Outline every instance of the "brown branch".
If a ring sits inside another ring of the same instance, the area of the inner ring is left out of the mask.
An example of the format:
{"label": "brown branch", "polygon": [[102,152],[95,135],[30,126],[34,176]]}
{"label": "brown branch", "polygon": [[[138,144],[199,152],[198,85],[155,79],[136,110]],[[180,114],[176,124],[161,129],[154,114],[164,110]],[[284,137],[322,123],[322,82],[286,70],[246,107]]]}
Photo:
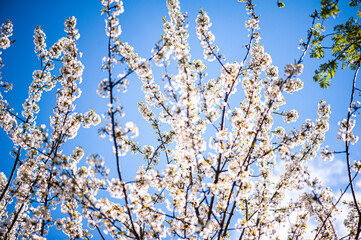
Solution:
{"label": "brown branch", "polygon": [[350,155],[349,151],[350,145],[350,140],[348,140],[349,134],[348,134],[351,116],[352,116],[351,112],[351,108],[353,101],[355,91],[356,81],[360,67],[360,63],[359,63],[354,75],[353,80],[351,95],[350,100],[349,108],[347,116],[346,133],[345,149],[346,155],[347,165],[348,175],[351,191],[352,196],[358,215],[358,225],[355,240],[359,239],[359,238],[361,231],[361,211],[358,205],[358,204],[354,187],[352,179],[352,175],[351,170],[352,167],[350,161]]}

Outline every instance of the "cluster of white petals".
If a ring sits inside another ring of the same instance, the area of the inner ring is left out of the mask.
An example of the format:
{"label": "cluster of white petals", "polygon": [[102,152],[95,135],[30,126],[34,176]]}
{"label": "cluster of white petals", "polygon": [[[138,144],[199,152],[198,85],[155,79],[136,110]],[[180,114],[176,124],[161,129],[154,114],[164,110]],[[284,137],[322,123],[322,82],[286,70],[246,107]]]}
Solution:
{"label": "cluster of white petals", "polygon": [[334,155],[332,151],[329,150],[329,146],[325,146],[327,147],[322,147],[321,152],[321,158],[325,161],[332,161],[334,159]]}
{"label": "cluster of white petals", "polygon": [[[55,225],[71,238],[81,238],[91,235],[82,227],[82,217],[78,211],[78,205],[73,192],[82,181],[75,181],[73,177],[78,172],[77,165],[85,152],[78,146],[71,155],[67,156],[62,153],[62,146],[67,140],[75,137],[80,126],[88,127],[100,123],[100,117],[92,110],[84,114],[74,112],[75,108],[74,101],[81,96],[81,91],[77,84],[82,82],[83,65],[79,59],[81,55],[78,51],[76,40],[80,37],[76,28],[76,20],[73,16],[65,21],[65,27],[66,37],[61,38],[47,50],[45,34],[39,25],[35,30],[34,36],[35,52],[41,61],[42,69],[33,71],[33,79],[29,88],[29,94],[23,105],[23,110],[20,116],[16,114],[7,101],[0,96],[0,124],[14,144],[14,149],[12,153],[15,159],[14,166],[17,170],[8,181],[2,174],[0,187],[1,191],[0,228],[1,239],[16,239],[20,237],[26,239],[44,239],[48,233],[49,227]],[[57,98],[50,121],[51,130],[47,129],[45,124],[38,125],[35,120],[40,110],[39,105],[44,91],[51,91],[57,86],[59,87],[56,94]],[[54,219],[51,212],[59,205],[64,216]],[[55,60],[61,63],[59,76],[55,76],[51,73],[55,66]],[[11,206],[12,199],[16,199],[15,203]],[[9,37],[11,32],[7,32]]]}
{"label": "cluster of white petals", "polygon": [[338,134],[337,138],[340,140],[345,141],[350,141],[352,145],[353,144],[357,143],[358,139],[358,136],[355,136],[353,130],[356,124],[356,120],[354,119],[348,119],[350,120],[345,119],[338,123],[339,127],[340,126],[338,130]]}
{"label": "cluster of white petals", "polygon": [[197,36],[200,41],[201,45],[203,48],[203,53],[204,59],[207,59],[208,61],[212,61],[216,59],[216,58],[221,59],[223,56],[219,54],[219,50],[217,46],[213,45],[215,38],[214,34],[208,29],[210,28],[212,24],[209,17],[206,12],[205,12],[201,9],[198,16],[196,20],[196,25],[197,23],[196,30]]}
{"label": "cluster of white petals", "polygon": [[[2,24],[0,30],[0,56],[2,53],[1,49],[5,49],[4,50],[10,47],[11,43],[10,37],[13,35],[13,24],[8,20],[7,22]],[[1,87],[5,88],[5,91],[8,91],[12,89],[12,84],[10,84],[6,82],[5,83],[1,81],[2,77],[1,76],[1,71],[0,74],[0,89]],[[1,56],[0,57],[0,69],[4,66]],[[0,93],[0,95],[0,100],[2,97]]]}
{"label": "cluster of white petals", "polygon": [[287,64],[285,68],[285,74],[288,76],[301,75],[304,69],[304,68],[303,64],[297,64],[293,65],[291,64]]}

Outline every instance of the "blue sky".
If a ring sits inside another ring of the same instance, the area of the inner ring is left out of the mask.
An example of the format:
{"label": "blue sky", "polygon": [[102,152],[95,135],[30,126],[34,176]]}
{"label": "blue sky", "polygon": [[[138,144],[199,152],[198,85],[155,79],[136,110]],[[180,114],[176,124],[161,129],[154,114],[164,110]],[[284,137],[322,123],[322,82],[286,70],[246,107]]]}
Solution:
{"label": "blue sky", "polygon": [[[81,88],[83,92],[81,97],[77,102],[77,111],[84,112],[90,108],[95,110],[100,114],[104,112],[107,101],[99,97],[96,93],[97,85],[107,75],[101,71],[101,60],[107,53],[107,44],[104,29],[104,16],[100,15],[100,0],[68,0],[56,1],[42,0],[30,1],[26,0],[10,1],[0,0],[0,23],[4,22],[8,19],[14,23],[14,34],[12,38],[17,42],[11,47],[3,52],[2,56],[5,67],[1,69],[3,81],[14,83],[14,88],[11,92],[3,94],[17,112],[21,112],[21,105],[27,97],[28,87],[32,80],[32,72],[41,66],[34,51],[33,40],[33,30],[40,24],[47,36],[48,47],[65,35],[63,22],[67,18],[74,15],[77,19],[80,36],[78,46],[83,55],[82,61],[85,67]],[[273,64],[279,67],[281,72],[285,65],[299,58],[302,52],[297,49],[300,38],[306,39],[311,20],[308,16],[314,9],[319,8],[319,0],[285,1],[286,7],[281,9],[277,7],[276,0],[256,0],[256,13],[261,16],[261,42],[273,60]],[[190,45],[192,57],[202,59],[200,46],[195,34],[195,18],[200,8],[207,12],[213,24],[211,29],[216,37],[216,43],[229,62],[242,60],[248,33],[244,27],[244,22],[247,18],[243,5],[234,0],[221,1],[217,0],[183,0],[181,4],[182,11],[187,11],[189,16]],[[337,122],[346,117],[353,73],[349,71],[339,71],[328,90],[321,89],[312,79],[313,72],[321,62],[305,57],[305,72],[301,77],[305,85],[304,90],[287,97],[287,109],[298,109],[300,114],[298,125],[308,118],[315,119],[318,100],[323,99],[331,104],[331,114],[330,127],[325,144],[330,145],[330,149],[343,150],[343,144],[336,140],[337,132]],[[162,33],[162,18],[168,14],[164,0],[124,0],[125,12],[119,17],[123,32],[121,36],[122,41],[129,42],[142,57],[149,57],[152,49]],[[133,76],[130,80],[129,92],[119,99],[125,105],[126,119],[135,119],[140,129],[138,141],[145,143],[152,140],[150,128],[141,120],[137,108],[137,102],[145,100],[140,91],[141,83]],[[68,148],[81,144],[84,148],[87,154],[98,152],[111,157],[111,146],[107,140],[98,140],[96,126],[91,129],[81,130],[77,139],[69,141]],[[8,154],[13,147],[2,129],[0,131],[0,171],[4,171],[8,177],[14,160]],[[41,111],[37,121],[48,125],[50,112],[55,102],[54,94],[46,93],[40,105]],[[339,155],[332,164],[325,165],[320,158],[315,158],[314,167],[317,170],[326,166],[339,169],[345,165],[344,156]],[[331,19],[326,25],[331,26],[338,22],[343,22],[356,12],[347,8],[336,20]],[[220,70],[217,65],[215,69],[209,68],[210,76],[216,76]],[[355,159],[361,159],[361,151],[356,151],[355,146],[352,150]],[[333,184],[336,189],[340,187],[336,180]],[[347,174],[341,172],[337,178]],[[328,173],[334,179],[334,173]],[[359,134],[361,129],[356,127]],[[130,173],[126,178],[131,179]]]}

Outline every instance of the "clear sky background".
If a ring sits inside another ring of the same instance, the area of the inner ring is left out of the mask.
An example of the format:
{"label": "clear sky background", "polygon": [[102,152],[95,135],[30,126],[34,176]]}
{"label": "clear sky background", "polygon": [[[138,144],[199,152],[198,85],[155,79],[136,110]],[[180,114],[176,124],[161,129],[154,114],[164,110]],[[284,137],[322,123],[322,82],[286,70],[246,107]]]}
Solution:
{"label": "clear sky background", "polygon": [[[81,88],[83,92],[81,98],[76,101],[78,112],[84,112],[90,109],[95,109],[100,114],[104,112],[107,101],[99,97],[96,93],[97,85],[107,75],[101,71],[101,60],[107,53],[107,44],[104,28],[104,16],[100,15],[101,3],[97,0],[36,0],[32,1],[24,0],[11,1],[0,0],[0,24],[9,19],[14,23],[14,34],[12,38],[17,42],[11,47],[3,52],[2,56],[5,67],[1,69],[3,81],[14,83],[14,90],[3,94],[19,114],[22,110],[21,105],[27,97],[28,87],[32,80],[32,72],[40,67],[40,62],[34,52],[33,31],[40,24],[47,36],[46,42],[49,47],[64,35],[64,20],[72,15],[77,18],[80,37],[78,43],[79,49],[83,54],[82,62],[85,67]],[[310,14],[319,6],[319,0],[285,1],[286,7],[281,9],[277,7],[276,0],[256,0],[256,14],[261,16],[260,22],[262,43],[281,73],[287,63],[292,63],[301,56],[301,51],[297,49],[300,38],[307,39],[307,30],[311,24]],[[211,29],[216,37],[215,43],[220,47],[221,53],[225,55],[228,62],[241,61],[245,51],[244,46],[248,40],[244,22],[247,18],[243,5],[234,0],[182,0],[181,10],[188,12],[190,43],[192,57],[203,59],[199,42],[195,34],[195,19],[200,8],[207,12],[213,24]],[[339,71],[328,90],[320,88],[312,79],[314,71],[321,62],[305,57],[305,71],[301,77],[305,85],[304,89],[291,95],[286,95],[287,104],[285,109],[299,109],[300,118],[294,126],[300,126],[306,118],[316,119],[317,105],[321,98],[331,104],[330,130],[326,136],[325,145],[330,145],[331,150],[343,151],[343,144],[337,140],[337,123],[346,117],[353,73],[349,71]],[[129,42],[142,57],[148,58],[151,54],[151,50],[162,34],[162,18],[168,14],[164,0],[124,0],[125,13],[119,16],[123,32],[121,36],[122,41]],[[135,120],[140,130],[139,142],[151,144],[153,138],[153,132],[141,118],[136,104],[144,99],[140,90],[141,86],[140,81],[133,76],[130,80],[129,93],[119,96],[121,103],[125,106],[126,120]],[[347,181],[346,163],[343,155],[337,155],[332,163],[324,163],[319,156],[310,164],[314,174],[330,185],[337,192]],[[77,138],[68,142],[65,151],[71,151],[75,145],[82,145],[86,154],[99,153],[105,156],[110,167],[115,166],[111,152],[111,144],[105,139],[99,140],[97,136],[97,126],[90,129],[81,129]],[[8,154],[13,148],[4,131],[0,129],[0,170],[9,176],[14,160]],[[49,127],[49,117],[55,102],[55,94],[45,92],[43,99],[40,103],[40,114],[37,120],[38,124],[44,123]],[[346,21],[350,16],[354,16],[356,11],[341,5],[342,12],[339,18],[327,22],[326,27]],[[138,160],[129,159],[122,166],[132,166],[126,173],[126,179],[130,180],[135,170],[139,164]],[[218,66],[208,68],[210,77],[216,77],[220,70]],[[361,150],[351,149],[354,159],[361,159]],[[360,124],[355,131],[361,136]],[[357,185],[360,192],[361,184],[360,180]]]}

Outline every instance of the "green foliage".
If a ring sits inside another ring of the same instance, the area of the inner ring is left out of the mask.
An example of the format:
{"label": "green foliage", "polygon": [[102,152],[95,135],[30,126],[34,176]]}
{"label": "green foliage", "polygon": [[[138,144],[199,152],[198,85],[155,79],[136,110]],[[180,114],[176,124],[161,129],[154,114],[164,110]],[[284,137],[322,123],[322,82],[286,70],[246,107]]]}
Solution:
{"label": "green foliage", "polygon": [[352,69],[356,69],[360,62],[361,58],[360,52],[361,32],[360,25],[357,21],[357,19],[350,18],[345,24],[338,25],[334,27],[335,32],[332,37],[333,42],[332,49],[332,53],[335,58],[342,63],[342,69],[348,66]]}
{"label": "green foliage", "polygon": [[335,76],[338,65],[337,61],[335,60],[330,60],[326,63],[324,63],[320,65],[319,69],[316,70],[313,78],[315,82],[317,82],[320,84],[321,88],[328,88],[330,84],[332,78]]}
{"label": "green foliage", "polygon": [[357,7],[359,3],[360,5],[361,1],[361,0],[351,0],[349,3],[350,6],[353,7]]}
{"label": "green foliage", "polygon": [[277,5],[279,8],[282,8],[286,5],[280,0],[278,0]]}
{"label": "green foliage", "polygon": [[311,49],[311,53],[310,54],[311,58],[315,58],[320,59],[324,57],[324,50],[322,46],[320,45],[316,45],[315,48]]}
{"label": "green foliage", "polygon": [[323,41],[325,37],[326,36],[322,34],[325,30],[324,26],[323,26],[319,23],[317,23],[314,28],[311,29],[311,32],[314,38],[312,41],[312,46],[310,55],[313,59],[314,58],[320,59],[324,57],[324,49],[321,44]]}
{"label": "green foliage", "polygon": [[338,7],[338,0],[321,0],[321,4],[322,6],[320,14],[321,14],[321,18],[326,19],[332,16],[333,17],[335,18],[338,14],[340,11]]}
{"label": "green foliage", "polygon": [[[336,25],[334,28],[334,33],[326,35],[322,34],[325,30],[321,23],[317,23],[311,30],[314,37],[311,48],[310,57],[320,59],[325,56],[325,49],[331,49],[332,55],[332,59],[325,63],[321,64],[317,70],[315,71],[314,80],[319,83],[322,88],[326,88],[330,85],[331,79],[335,76],[338,65],[341,64],[342,69],[349,67],[353,70],[357,68],[361,61],[361,56],[360,52],[361,48],[361,31],[360,24],[356,21],[358,20],[351,17],[343,24]],[[338,0],[321,0],[322,9],[316,17],[323,20],[328,18],[331,16],[336,17],[340,11],[338,7]],[[326,48],[322,46],[326,36],[331,36],[332,46]],[[361,0],[351,0],[348,4],[352,7],[358,6],[361,2]],[[361,13],[360,9],[356,12],[360,19]]]}

